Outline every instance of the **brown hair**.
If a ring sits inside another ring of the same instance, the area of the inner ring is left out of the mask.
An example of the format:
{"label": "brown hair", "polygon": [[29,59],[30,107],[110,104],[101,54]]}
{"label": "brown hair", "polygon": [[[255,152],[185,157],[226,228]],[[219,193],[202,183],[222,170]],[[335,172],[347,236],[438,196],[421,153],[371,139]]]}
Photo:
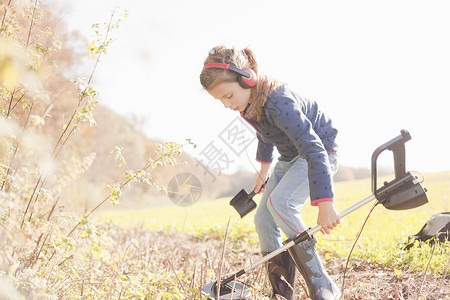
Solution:
{"label": "brown hair", "polygon": [[[263,116],[262,108],[267,100],[268,95],[274,91],[280,84],[280,82],[266,75],[259,73],[255,55],[253,51],[247,48],[246,48],[241,51],[234,48],[228,48],[224,46],[216,46],[210,51],[208,56],[204,62],[204,65],[212,63],[221,63],[230,64],[242,69],[251,68],[255,73],[257,77],[257,83],[255,87],[251,88],[251,94],[247,111],[245,117],[249,118],[256,116],[259,122]],[[224,82],[237,82],[240,75],[232,71],[224,69],[211,68],[202,70],[200,77],[200,82],[204,89],[209,90],[213,88],[217,85]]]}

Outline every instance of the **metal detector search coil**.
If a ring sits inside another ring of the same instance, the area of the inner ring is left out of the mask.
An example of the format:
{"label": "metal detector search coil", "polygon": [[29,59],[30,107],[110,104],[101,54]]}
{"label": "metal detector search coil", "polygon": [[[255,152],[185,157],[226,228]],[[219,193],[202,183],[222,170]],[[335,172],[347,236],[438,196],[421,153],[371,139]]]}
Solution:
{"label": "metal detector search coil", "polygon": [[238,281],[232,281],[225,284],[220,284],[219,298],[217,295],[218,287],[216,282],[212,282],[208,284],[203,288],[203,292],[204,292],[208,295],[214,299],[224,299],[233,300],[250,299],[251,295],[248,287],[244,284]]}

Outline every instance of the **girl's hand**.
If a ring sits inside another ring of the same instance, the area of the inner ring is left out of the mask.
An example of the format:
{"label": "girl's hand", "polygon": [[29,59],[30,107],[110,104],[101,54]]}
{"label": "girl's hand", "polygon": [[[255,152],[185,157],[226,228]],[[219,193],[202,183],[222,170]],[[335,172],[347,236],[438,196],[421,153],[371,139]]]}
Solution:
{"label": "girl's hand", "polygon": [[336,210],[334,206],[333,202],[321,202],[318,204],[319,210],[317,224],[321,226],[322,228],[321,232],[325,234],[330,234],[331,230],[335,228],[339,223],[340,225],[340,219]]}
{"label": "girl's hand", "polygon": [[259,176],[258,176],[253,186],[253,191],[256,193],[260,193],[264,192],[265,186],[263,189],[262,186],[264,185],[265,181]]}
{"label": "girl's hand", "polygon": [[257,178],[253,186],[253,191],[256,193],[260,193],[264,192],[265,187],[263,188],[261,188],[263,185],[267,180],[267,179],[270,175],[270,170],[271,164],[264,163],[266,164],[261,163],[261,169]]}

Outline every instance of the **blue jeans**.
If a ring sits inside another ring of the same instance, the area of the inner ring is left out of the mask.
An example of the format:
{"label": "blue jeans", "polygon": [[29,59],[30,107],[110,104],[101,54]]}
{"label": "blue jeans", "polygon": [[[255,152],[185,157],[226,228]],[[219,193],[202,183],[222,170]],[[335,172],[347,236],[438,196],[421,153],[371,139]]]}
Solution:
{"label": "blue jeans", "polygon": [[[306,202],[310,196],[309,186],[307,161],[299,156],[298,156],[290,161],[278,161],[275,166],[272,174],[269,179],[254,218],[255,226],[260,242],[261,252],[271,252],[282,246],[282,239],[280,228],[288,239],[296,236],[307,228],[302,219],[300,209]],[[338,158],[337,154],[329,154],[329,160],[333,174],[337,171],[338,165]]]}

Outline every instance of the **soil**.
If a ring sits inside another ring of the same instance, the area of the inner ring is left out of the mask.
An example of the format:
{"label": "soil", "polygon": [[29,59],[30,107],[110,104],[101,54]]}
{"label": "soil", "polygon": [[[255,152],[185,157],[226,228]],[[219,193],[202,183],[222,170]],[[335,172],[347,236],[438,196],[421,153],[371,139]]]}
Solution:
{"label": "soil", "polygon": [[[195,238],[185,233],[151,233],[153,241],[151,247],[157,247],[160,253],[170,253],[170,265],[176,270],[186,270],[194,273],[190,286],[199,290],[208,283],[216,280],[221,268],[221,278],[237,272],[261,258],[260,254],[253,251],[244,249],[245,245],[227,242],[225,248],[223,237],[215,236]],[[345,286],[342,299],[450,299],[450,273],[437,276],[428,274],[427,276],[421,272],[410,272],[394,270],[377,263],[359,259],[350,259],[351,268],[345,272]],[[266,279],[264,267],[260,266],[241,276],[239,280],[251,284],[253,299],[269,299],[269,285]],[[324,262],[324,266],[337,285],[342,288],[343,275],[347,258],[332,257]],[[296,284],[296,299],[309,299],[300,284]],[[213,269],[216,277],[211,278],[211,270],[208,276],[208,269]],[[297,279],[298,283],[302,283],[302,278],[298,274]]]}

